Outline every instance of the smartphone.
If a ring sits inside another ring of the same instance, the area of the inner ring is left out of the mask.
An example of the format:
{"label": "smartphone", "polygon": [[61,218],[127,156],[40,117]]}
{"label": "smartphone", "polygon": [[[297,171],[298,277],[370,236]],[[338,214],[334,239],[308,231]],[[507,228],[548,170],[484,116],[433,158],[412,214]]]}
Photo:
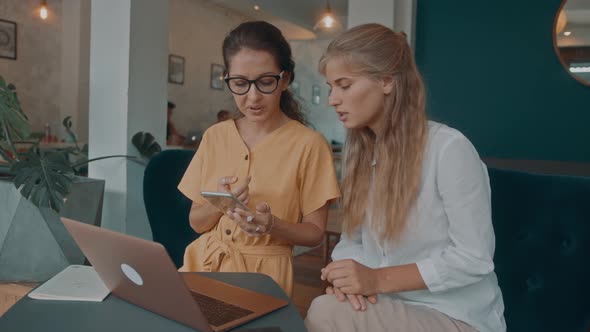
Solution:
{"label": "smartphone", "polygon": [[236,197],[230,193],[220,192],[207,192],[205,191],[200,194],[206,199],[213,205],[218,208],[221,212],[225,214],[228,210],[232,210],[236,208],[240,208],[249,212],[249,208],[245,205]]}

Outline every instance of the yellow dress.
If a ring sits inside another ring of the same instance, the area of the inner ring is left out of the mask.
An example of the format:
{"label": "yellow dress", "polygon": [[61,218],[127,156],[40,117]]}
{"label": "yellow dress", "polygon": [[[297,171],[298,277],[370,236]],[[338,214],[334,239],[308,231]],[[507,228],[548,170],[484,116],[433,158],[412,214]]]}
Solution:
{"label": "yellow dress", "polygon": [[[203,136],[200,146],[178,186],[182,193],[196,203],[207,204],[206,200],[200,195],[200,191],[216,191],[219,178],[226,176],[238,176],[238,183],[250,175],[252,179],[249,185],[249,208],[254,210],[257,203],[266,202],[270,205],[272,213],[283,221],[294,223],[301,223],[302,217],[320,208],[328,202],[340,196],[330,148],[322,135],[292,119],[272,132],[250,150],[243,141],[233,120],[228,120],[210,127]],[[230,272],[256,272],[266,274],[273,278],[290,297],[292,292],[292,254],[293,246],[285,241],[266,235],[258,237],[249,236],[232,220],[224,215],[212,229],[204,233],[187,247],[181,271]]]}

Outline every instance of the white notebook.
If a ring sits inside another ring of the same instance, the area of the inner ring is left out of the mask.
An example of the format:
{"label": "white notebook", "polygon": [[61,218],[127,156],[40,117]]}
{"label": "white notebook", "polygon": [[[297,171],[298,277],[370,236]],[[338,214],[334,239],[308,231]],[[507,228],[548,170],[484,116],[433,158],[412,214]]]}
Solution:
{"label": "white notebook", "polygon": [[57,300],[80,301],[88,301],[99,302],[103,300],[110,292],[98,275],[92,266],[74,265],[70,265],[59,273],[28,294],[30,298],[42,300]]}

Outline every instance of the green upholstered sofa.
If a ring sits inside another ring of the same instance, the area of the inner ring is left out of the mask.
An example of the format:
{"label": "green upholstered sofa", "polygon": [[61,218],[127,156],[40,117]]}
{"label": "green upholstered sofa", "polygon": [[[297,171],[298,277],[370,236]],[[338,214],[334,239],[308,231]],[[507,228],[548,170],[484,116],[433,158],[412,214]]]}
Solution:
{"label": "green upholstered sofa", "polygon": [[185,248],[194,240],[198,238],[198,234],[193,231],[188,222],[188,216],[192,202],[178,191],[177,187],[195,152],[191,150],[165,150],[153,157],[148,164],[144,172],[143,191],[144,202],[152,233],[153,240],[162,244],[167,250],[177,268],[181,266]]}
{"label": "green upholstered sofa", "polygon": [[[496,239],[495,268],[503,294],[508,331],[521,332],[562,332],[590,332],[590,178],[542,175],[490,168],[489,173],[492,192],[492,212]],[[144,198],[154,240],[161,243],[167,248],[177,267],[181,265],[185,247],[198,236],[188,225],[188,214],[191,202],[175,189],[195,152],[187,150],[166,150],[152,159],[145,171],[144,184]]]}
{"label": "green upholstered sofa", "polygon": [[492,192],[492,217],[496,237],[495,268],[505,304],[505,317],[509,331],[522,332],[529,331],[544,332],[590,332],[590,178],[565,176],[532,174],[523,172],[490,168],[489,173]]}

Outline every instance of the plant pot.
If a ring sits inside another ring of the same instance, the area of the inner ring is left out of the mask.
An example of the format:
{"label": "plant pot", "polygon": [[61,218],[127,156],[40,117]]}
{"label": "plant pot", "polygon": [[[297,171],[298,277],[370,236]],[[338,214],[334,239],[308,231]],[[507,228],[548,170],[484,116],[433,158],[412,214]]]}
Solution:
{"label": "plant pot", "polygon": [[60,220],[60,216],[99,226],[101,218],[105,181],[79,177],[75,179],[67,201],[62,208],[59,215],[53,210],[46,208],[39,208],[23,197],[10,181],[0,179],[0,282],[42,282],[48,279],[71,264],[83,264],[86,259]]}

